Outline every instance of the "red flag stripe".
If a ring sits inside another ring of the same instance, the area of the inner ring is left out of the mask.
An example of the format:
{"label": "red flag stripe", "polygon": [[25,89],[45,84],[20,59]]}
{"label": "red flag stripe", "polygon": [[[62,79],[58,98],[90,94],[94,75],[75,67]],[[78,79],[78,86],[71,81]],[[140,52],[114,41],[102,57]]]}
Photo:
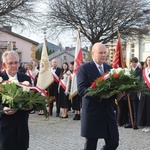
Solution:
{"label": "red flag stripe", "polygon": [[146,76],[146,71],[147,70],[143,69],[143,77],[149,89],[150,87],[150,83],[147,77]]}
{"label": "red flag stripe", "polygon": [[78,68],[82,63],[82,50],[81,47],[76,58],[75,59],[74,72],[76,73],[78,69]]}

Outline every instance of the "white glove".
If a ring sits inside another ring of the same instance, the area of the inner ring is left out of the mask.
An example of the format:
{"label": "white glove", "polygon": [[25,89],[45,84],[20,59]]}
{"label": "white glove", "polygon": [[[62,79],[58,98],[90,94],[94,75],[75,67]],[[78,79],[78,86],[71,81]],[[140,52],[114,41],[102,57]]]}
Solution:
{"label": "white glove", "polygon": [[64,92],[64,93],[66,96],[69,95],[69,92]]}

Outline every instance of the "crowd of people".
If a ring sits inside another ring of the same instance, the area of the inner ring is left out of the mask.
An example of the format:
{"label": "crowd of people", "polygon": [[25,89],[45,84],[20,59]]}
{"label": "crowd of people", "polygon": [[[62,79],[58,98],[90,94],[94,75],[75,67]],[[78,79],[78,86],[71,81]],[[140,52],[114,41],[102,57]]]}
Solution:
{"label": "crowd of people", "polygon": [[[49,103],[47,104],[50,117],[51,116],[53,116],[53,111],[54,103],[56,103],[56,117],[64,118],[68,118],[68,111],[72,111],[71,110],[75,113],[75,118],[74,116],[73,120],[80,120],[81,99],[82,98],[78,95],[77,95],[71,99],[69,99],[69,94],[71,86],[71,82],[72,78],[74,63],[73,61],[68,64],[69,63],[65,62],[63,63],[61,68],[59,67],[58,66],[56,58],[51,61],[51,72],[54,78],[54,81],[46,90],[48,94],[48,95],[51,99]],[[22,72],[28,75],[31,79],[32,85],[35,86],[37,82],[39,70],[39,61],[35,59],[33,62],[27,63],[22,64],[19,68],[19,72]],[[44,115],[44,111],[43,110],[39,110],[39,115]],[[36,107],[34,110],[30,112],[30,114],[35,113]]]}
{"label": "crowd of people", "polygon": [[[132,92],[129,96],[125,96],[121,99],[117,101],[117,113],[118,113],[117,117],[118,125],[120,126],[124,126],[124,128],[131,128],[136,129],[143,128],[142,131],[148,133],[146,132],[150,132],[150,118],[149,113],[150,113],[149,109],[150,105],[148,100],[149,98],[149,94],[141,93],[137,92],[139,93]],[[134,72],[134,76],[137,77],[138,77],[144,82],[146,87],[149,88],[150,88],[149,84],[150,84],[149,70],[150,68],[150,56],[148,56],[145,61],[146,62],[139,62],[138,58],[137,57],[133,57],[131,60],[131,68]],[[131,104],[131,108],[130,106]]]}
{"label": "crowd of people", "polygon": [[[106,62],[107,54],[107,50],[106,46],[98,42],[93,45],[91,53],[92,60],[81,65],[78,69],[77,76],[77,80],[78,94],[70,100],[69,95],[70,91],[73,72],[74,61],[69,63],[65,62],[62,63],[62,67],[58,67],[56,58],[51,61],[51,72],[54,78],[54,82],[46,89],[49,97],[52,97],[51,101],[49,101],[47,105],[49,108],[49,115],[51,116],[55,115],[61,119],[66,119],[69,117],[68,112],[72,110],[74,112],[74,116],[73,120],[81,120],[81,136],[85,137],[85,141],[84,150],[97,150],[97,142],[99,138],[104,138],[105,144],[102,148],[102,150],[113,150],[117,149],[119,142],[119,137],[118,126],[122,126],[125,128],[130,128],[137,129],[142,128],[142,131],[147,133],[150,132],[150,100],[149,102],[150,95],[149,93],[145,94],[146,93],[133,92],[128,95],[123,92],[105,99],[101,99],[98,97],[86,97],[85,94],[87,89],[95,79],[101,76],[113,67]],[[36,107],[29,110],[24,110],[20,111],[12,110],[6,105],[2,104],[0,98],[0,139],[0,149],[4,149],[27,150],[29,146],[29,136],[28,121],[29,113],[33,113],[36,111]],[[39,70],[40,68],[38,59],[30,63],[20,63],[18,54],[14,51],[8,51],[3,53],[2,58],[2,63],[3,71],[0,72],[0,77],[7,81],[10,77],[14,77],[21,82],[26,80],[30,82],[31,85],[36,86]],[[150,56],[148,56],[144,62],[140,62],[136,56],[131,59],[131,64],[130,68],[134,71],[134,76],[140,78],[148,89],[150,88]],[[45,112],[42,110],[37,110],[39,111],[38,115],[44,115]],[[53,113],[54,103],[56,103],[56,113]],[[10,140],[9,144],[6,143]],[[128,107],[130,103],[131,107]]]}

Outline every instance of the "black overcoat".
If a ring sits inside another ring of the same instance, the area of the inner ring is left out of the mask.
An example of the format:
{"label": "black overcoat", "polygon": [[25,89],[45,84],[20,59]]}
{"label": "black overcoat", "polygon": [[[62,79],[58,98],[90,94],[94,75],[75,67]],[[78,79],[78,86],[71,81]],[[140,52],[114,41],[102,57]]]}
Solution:
{"label": "black overcoat", "polygon": [[[101,101],[99,97],[84,97],[86,89],[91,86],[92,82],[100,76],[100,74],[94,62],[92,61],[90,61],[80,66],[78,71],[77,80],[78,91],[80,96],[82,96],[82,104],[81,123],[81,136],[88,138],[114,138],[119,138],[118,130],[116,121],[116,117],[114,111],[115,102],[115,98],[114,96],[108,99],[101,99]],[[112,67],[105,63],[104,64],[104,72],[108,72],[111,68]]]}
{"label": "black overcoat", "polygon": [[[24,110],[20,110],[15,113],[16,114],[11,115],[7,115],[2,113],[0,113],[0,150],[27,150],[29,146],[29,135],[28,122],[29,112]],[[31,78],[26,75],[22,73],[17,73],[18,80],[19,82],[28,81],[31,83]],[[4,78],[2,79],[4,80],[8,80],[8,77],[5,71],[0,73],[0,77]],[[2,110],[4,106],[1,103],[1,99],[0,101],[0,110]]]}

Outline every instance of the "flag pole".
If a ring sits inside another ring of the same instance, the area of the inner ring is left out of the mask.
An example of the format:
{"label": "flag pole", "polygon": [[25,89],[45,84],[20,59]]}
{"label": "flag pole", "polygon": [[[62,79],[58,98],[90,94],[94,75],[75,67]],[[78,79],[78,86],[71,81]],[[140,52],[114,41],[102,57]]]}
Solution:
{"label": "flag pole", "polygon": [[[48,116],[50,116],[52,114],[51,109],[51,104],[49,103],[52,103],[48,100],[47,100],[48,112]],[[50,95],[50,93],[49,88],[51,87],[47,87],[46,91],[47,90],[48,99],[49,99]],[[43,32],[44,36],[44,40],[46,43],[46,31]]]}
{"label": "flag pole", "polygon": [[130,117],[132,126],[133,129],[134,127],[133,114],[132,112],[131,101],[129,93],[127,96],[128,98],[128,104]]}

